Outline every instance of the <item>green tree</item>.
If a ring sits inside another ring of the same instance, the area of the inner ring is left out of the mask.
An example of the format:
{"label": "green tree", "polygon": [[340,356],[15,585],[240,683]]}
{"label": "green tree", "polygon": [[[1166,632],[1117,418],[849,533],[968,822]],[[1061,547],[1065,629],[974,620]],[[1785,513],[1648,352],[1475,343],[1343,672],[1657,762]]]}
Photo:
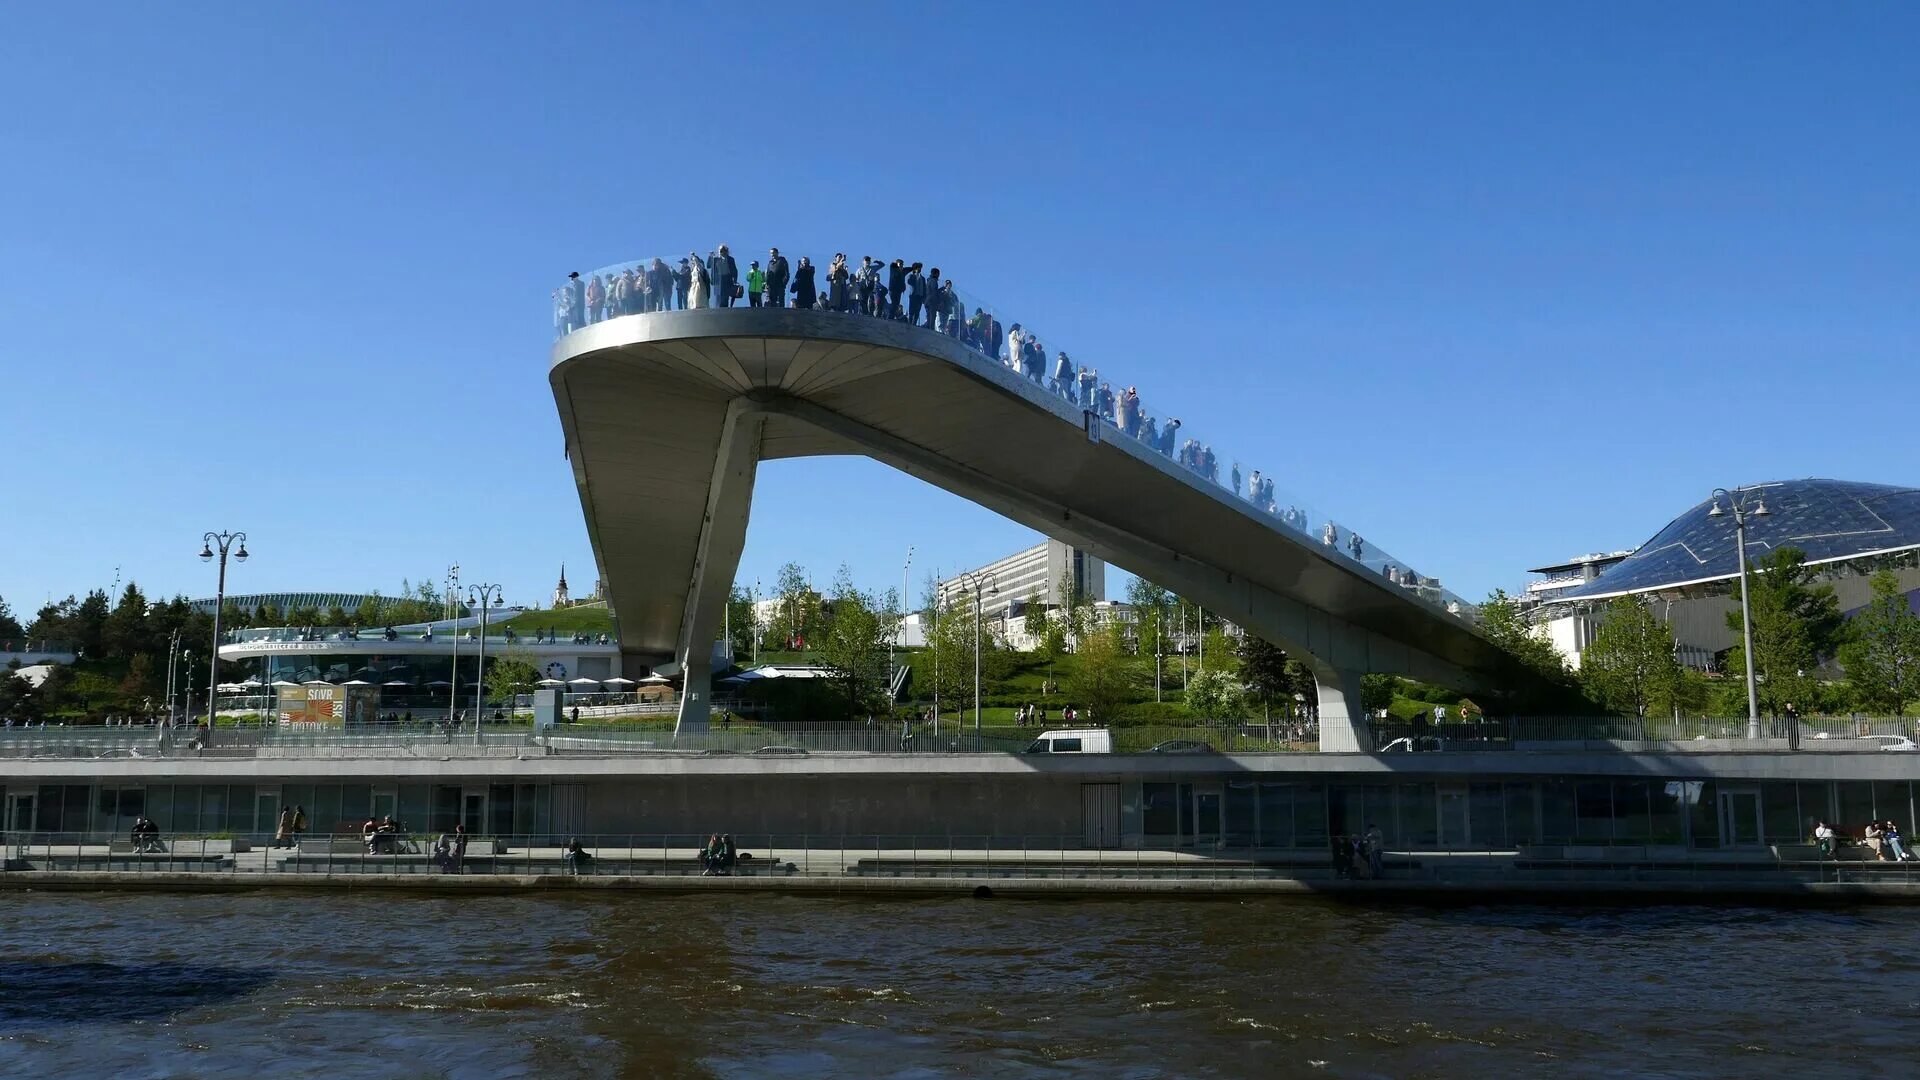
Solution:
{"label": "green tree", "polygon": [[4,599],[0,599],[0,642],[18,642],[24,639],[26,635],[25,629],[18,621]]}
{"label": "green tree", "polygon": [[1221,666],[1197,672],[1190,680],[1185,692],[1186,703],[1189,711],[1209,722],[1240,716],[1244,703],[1244,690],[1238,678]]}
{"label": "green tree", "polygon": [[1865,710],[1903,716],[1906,704],[1920,698],[1920,615],[1916,615],[1894,572],[1883,570],[1872,575],[1872,600],[1850,620],[1838,655],[1858,704]]}
{"label": "green tree", "polygon": [[[1776,549],[1750,567],[1749,582],[1758,702],[1762,712],[1775,716],[1789,703],[1811,704],[1819,698],[1818,667],[1824,658],[1832,656],[1844,622],[1831,585],[1813,585],[1814,569],[1806,565],[1804,551],[1789,547]],[[1740,693],[1744,705],[1744,681],[1747,670],[1744,644],[1736,644],[1728,655],[1727,674],[1741,684]],[[1727,625],[1737,637],[1742,633],[1741,613],[1737,607],[1727,614]]]}
{"label": "green tree", "polygon": [[506,646],[489,659],[485,680],[487,695],[492,700],[509,700],[515,695],[530,692],[542,677],[536,658],[531,651],[517,646]]}
{"label": "green tree", "polygon": [[1078,703],[1091,721],[1109,724],[1121,705],[1133,700],[1138,679],[1132,658],[1127,655],[1119,628],[1109,624],[1082,637],[1077,654],[1077,662],[1067,686],[1070,699]]}
{"label": "green tree", "polygon": [[1037,587],[1027,598],[1024,605],[1023,620],[1023,628],[1029,637],[1037,639],[1044,633],[1049,619],[1042,593]]}
{"label": "green tree", "polygon": [[1649,604],[1636,597],[1619,597],[1608,604],[1591,643],[1583,653],[1579,677],[1589,696],[1609,709],[1638,718],[1675,708],[1681,668],[1674,657],[1674,639],[1670,628],[1654,615]]}
{"label": "green tree", "polygon": [[[974,632],[971,594],[958,595],[945,609],[937,610],[928,636],[929,664],[925,673],[943,711],[959,712],[971,707],[973,694]],[[983,662],[982,679],[986,679],[986,669]]]}
{"label": "green tree", "polygon": [[148,602],[137,585],[129,582],[123,591],[121,598],[103,624],[103,657],[124,660],[153,649],[148,630]]}
{"label": "green tree", "polygon": [[1293,668],[1289,664],[1288,653],[1249,631],[1241,637],[1237,646],[1241,677],[1262,705],[1263,716],[1270,721],[1272,700],[1279,698],[1283,704],[1283,717],[1289,713],[1296,687]]}
{"label": "green tree", "polygon": [[1399,679],[1392,675],[1372,673],[1361,676],[1361,698],[1362,708],[1370,715],[1380,713],[1390,708],[1399,690]]}
{"label": "green tree", "polygon": [[821,597],[809,586],[805,570],[799,564],[790,562],[782,566],[777,576],[774,595],[779,602],[769,620],[767,639],[777,649],[795,648],[803,644],[811,646],[810,638],[815,638],[822,629]]}
{"label": "green tree", "polygon": [[377,591],[363,599],[351,615],[351,625],[362,627],[373,627],[385,625],[384,606],[380,595]]}
{"label": "green tree", "polygon": [[856,589],[851,579],[850,570],[843,565],[834,579],[832,599],[832,615],[818,640],[819,660],[843,692],[849,720],[887,709],[888,649],[893,637],[894,613],[883,608],[872,595]]}
{"label": "green tree", "polygon": [[43,719],[45,712],[41,693],[26,679],[11,671],[0,672],[0,718],[11,718],[16,724]]}
{"label": "green tree", "polygon": [[737,663],[753,654],[755,626],[755,612],[751,592],[736,582],[731,589],[727,603],[727,614],[718,630],[717,638],[722,634],[729,635],[733,654]]}

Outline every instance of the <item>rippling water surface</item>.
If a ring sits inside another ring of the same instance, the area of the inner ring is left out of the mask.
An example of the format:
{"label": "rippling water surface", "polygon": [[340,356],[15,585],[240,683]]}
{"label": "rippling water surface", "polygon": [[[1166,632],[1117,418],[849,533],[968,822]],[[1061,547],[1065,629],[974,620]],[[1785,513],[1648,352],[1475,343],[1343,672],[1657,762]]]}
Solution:
{"label": "rippling water surface", "polygon": [[1844,910],[1361,906],[1314,900],[1064,902],[611,896],[428,897],[403,894],[274,891],[239,895],[0,893],[0,1074],[11,1076],[379,1077],[604,1076],[1505,1076],[1920,1075],[1920,911],[1895,908]]}

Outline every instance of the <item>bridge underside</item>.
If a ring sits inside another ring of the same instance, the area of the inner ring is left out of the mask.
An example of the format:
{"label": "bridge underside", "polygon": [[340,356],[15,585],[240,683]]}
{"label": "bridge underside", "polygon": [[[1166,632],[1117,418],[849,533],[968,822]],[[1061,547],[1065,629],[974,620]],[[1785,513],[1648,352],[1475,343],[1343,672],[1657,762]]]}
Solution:
{"label": "bridge underside", "polygon": [[705,724],[707,645],[715,638],[743,545],[758,461],[778,458],[862,454],[900,469],[1191,598],[1309,662],[1320,681],[1322,745],[1328,749],[1367,749],[1357,687],[1361,673],[1388,672],[1474,691],[1505,662],[1498,650],[1464,623],[1294,534],[1133,440],[1089,426],[1075,407],[946,337],[887,320],[787,309],[724,309],[632,315],[587,327],[559,342],[550,374],[590,535],[618,619],[622,653],[642,664],[682,663],[688,675],[682,726]]}

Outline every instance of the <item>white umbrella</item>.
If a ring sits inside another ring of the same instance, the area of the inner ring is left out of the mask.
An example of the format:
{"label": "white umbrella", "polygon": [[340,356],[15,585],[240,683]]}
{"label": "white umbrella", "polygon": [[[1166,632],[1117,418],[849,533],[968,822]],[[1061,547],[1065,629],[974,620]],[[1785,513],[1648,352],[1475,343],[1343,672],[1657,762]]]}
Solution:
{"label": "white umbrella", "polygon": [[298,687],[303,684],[286,680],[278,680],[271,684],[273,687]]}
{"label": "white umbrella", "polygon": [[539,680],[537,685],[544,686],[562,686],[567,685],[561,680],[549,678]]}
{"label": "white umbrella", "polygon": [[375,685],[370,682],[356,679],[340,684],[344,686],[368,686]]}
{"label": "white umbrella", "polygon": [[604,680],[605,685],[614,686],[629,686],[636,685],[635,681],[622,677],[614,677]]}
{"label": "white umbrella", "polygon": [[656,674],[651,674],[646,678],[640,681],[644,684],[657,685],[664,685],[670,683],[669,679],[663,676]]}
{"label": "white umbrella", "polygon": [[444,680],[436,680],[426,684],[430,687],[450,688],[453,684]]}
{"label": "white umbrella", "polygon": [[410,686],[408,682],[401,680],[393,680],[382,684],[388,688],[406,688]]}
{"label": "white umbrella", "polygon": [[585,677],[580,677],[570,681],[567,685],[580,686],[599,686],[601,681]]}

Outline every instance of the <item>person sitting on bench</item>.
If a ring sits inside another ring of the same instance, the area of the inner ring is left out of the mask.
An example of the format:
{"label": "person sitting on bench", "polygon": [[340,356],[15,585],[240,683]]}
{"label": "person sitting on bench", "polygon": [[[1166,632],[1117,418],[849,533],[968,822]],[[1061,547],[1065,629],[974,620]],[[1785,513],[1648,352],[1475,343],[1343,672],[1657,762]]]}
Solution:
{"label": "person sitting on bench", "polygon": [[590,873],[590,866],[594,857],[583,849],[577,837],[570,839],[564,851],[564,858],[567,863],[572,874],[577,875],[584,873]]}
{"label": "person sitting on bench", "polygon": [[160,832],[156,823],[142,815],[136,821],[131,830],[131,838],[136,854],[165,853],[159,838]]}

